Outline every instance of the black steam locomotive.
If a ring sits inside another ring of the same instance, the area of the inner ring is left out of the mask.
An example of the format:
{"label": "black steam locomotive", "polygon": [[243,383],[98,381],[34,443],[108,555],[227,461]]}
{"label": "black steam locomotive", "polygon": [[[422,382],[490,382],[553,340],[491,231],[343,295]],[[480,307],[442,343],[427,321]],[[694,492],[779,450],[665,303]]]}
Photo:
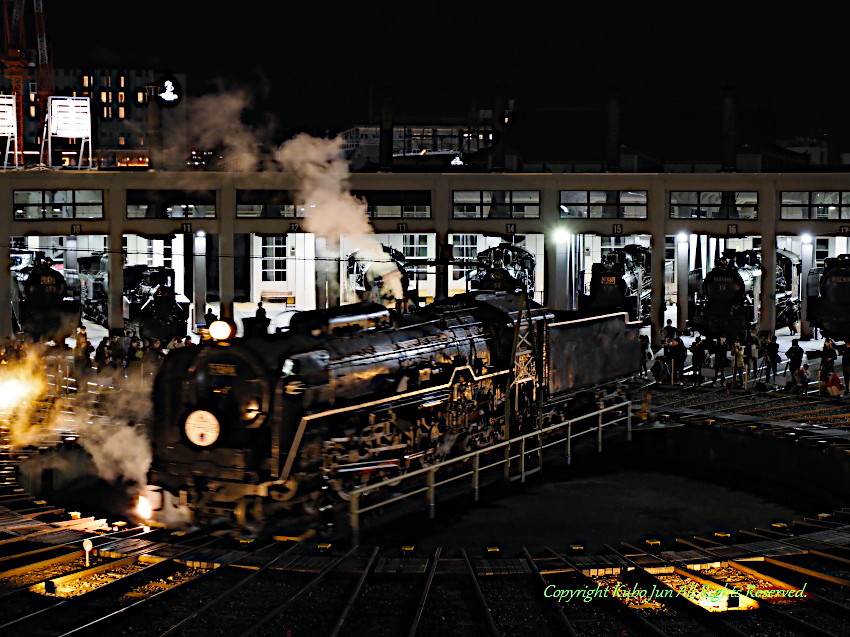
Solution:
{"label": "black steam locomotive", "polygon": [[11,293],[13,328],[14,332],[24,332],[35,340],[64,338],[73,334],[81,319],[81,295],[80,278],[75,270],[65,270],[64,274],[53,267],[53,261],[40,252],[12,252],[12,278]]}
{"label": "black steam locomotive", "polygon": [[[751,250],[740,252],[733,250],[726,250],[716,263],[714,268],[708,272],[698,289],[689,288],[689,326],[705,336],[713,338],[724,336],[731,340],[744,338],[755,321],[754,306],[754,280],[762,274],[757,252]],[[693,277],[689,282],[689,287],[695,284]]]}
{"label": "black steam locomotive", "polygon": [[[409,297],[409,275],[405,266],[406,260],[402,252],[380,243],[380,254],[369,254],[368,250],[356,250],[347,256],[347,272],[350,286],[360,301],[376,302],[389,307],[395,307],[397,301]],[[390,284],[394,278],[397,285]],[[377,246],[372,250],[377,252]]]}
{"label": "black steam locomotive", "polygon": [[[702,281],[699,270],[690,273],[688,284],[688,304],[689,326],[705,336],[713,338],[724,336],[730,339],[743,339],[747,334],[748,330],[755,327],[757,319],[754,300],[759,291],[753,288],[762,273],[759,250],[736,251],[727,249]],[[798,306],[792,295],[792,279],[796,274],[793,253],[777,251],[777,259],[775,297],[776,313],[775,328],[783,327],[797,320]]]}
{"label": "black steam locomotive", "polygon": [[535,269],[536,261],[534,255],[529,251],[522,247],[507,243],[501,243],[500,245],[480,251],[477,256],[477,268],[470,273],[470,288],[515,292],[526,290],[531,297],[534,293],[535,281]]}
{"label": "black steam locomotive", "polygon": [[[153,457],[148,482],[191,509],[197,521],[230,515],[243,524],[277,515],[310,513],[347,500],[352,489],[439,462],[444,458],[487,447],[536,423],[539,411],[582,389],[634,374],[639,359],[638,324],[627,322],[627,315],[582,316],[574,312],[556,314],[518,294],[499,291],[476,291],[441,300],[410,313],[399,313],[374,302],[295,314],[287,333],[261,333],[174,350],[166,358],[154,382]],[[534,347],[515,349],[515,336],[520,330]]]}
{"label": "black steam locomotive", "polygon": [[[123,268],[124,287],[122,304],[125,329],[132,330],[141,338],[158,339],[165,342],[174,337],[183,337],[188,331],[189,301],[185,296],[176,294],[174,287],[174,270],[166,267],[139,265],[130,265]],[[80,259],[82,274],[82,310],[83,317],[108,328],[109,279],[108,255]]]}
{"label": "black steam locomotive", "polygon": [[819,328],[824,336],[836,340],[850,341],[850,255],[845,254],[825,259],[823,269],[810,274],[808,285],[808,307],[806,319],[815,327]]}
{"label": "black steam locomotive", "polygon": [[588,294],[579,294],[577,306],[597,313],[627,311],[631,320],[649,322],[651,314],[651,254],[648,248],[638,245],[629,245],[613,250],[604,256],[601,262],[592,265]]}

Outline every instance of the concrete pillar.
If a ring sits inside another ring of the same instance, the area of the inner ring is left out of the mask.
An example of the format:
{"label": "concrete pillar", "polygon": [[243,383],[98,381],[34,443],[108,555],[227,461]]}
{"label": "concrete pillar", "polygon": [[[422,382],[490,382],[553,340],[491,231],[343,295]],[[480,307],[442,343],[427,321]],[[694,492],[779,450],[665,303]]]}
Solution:
{"label": "concrete pillar", "polygon": [[107,193],[107,205],[106,218],[108,222],[108,264],[109,286],[108,317],[108,324],[110,331],[116,330],[123,334],[124,326],[123,291],[124,286],[123,271],[125,260],[123,245],[124,226],[123,221],[126,216],[126,190],[119,188],[111,188]]}
{"label": "concrete pillar", "polygon": [[65,250],[63,264],[65,269],[69,269],[78,270],[78,238],[74,235],[69,235],[65,241]]}
{"label": "concrete pillar", "polygon": [[220,319],[234,321],[234,271],[235,267],[234,222],[236,214],[236,189],[232,186],[226,186],[218,190],[217,215],[219,243],[219,277]]}
{"label": "concrete pillar", "polygon": [[776,318],[776,282],[775,271],[777,262],[776,255],[776,237],[775,222],[778,210],[775,185],[771,182],[768,187],[762,187],[759,191],[759,227],[762,241],[761,254],[762,275],[761,280],[761,296],[759,326],[761,330],[775,331]]}
{"label": "concrete pillar", "polygon": [[109,282],[108,289],[108,323],[110,331],[118,330],[123,333],[124,325],[123,290],[124,285],[123,276],[123,269],[125,259],[123,249],[123,232],[119,229],[110,228],[108,239],[108,278]]}
{"label": "concrete pillar", "polygon": [[204,317],[206,310],[206,291],[207,287],[206,272],[206,261],[207,239],[204,231],[199,231],[195,233],[192,243],[193,248],[192,252],[193,268],[193,300],[195,312],[195,317],[194,322],[197,324],[205,322]]}
{"label": "concrete pillar", "polygon": [[568,288],[567,278],[568,274],[568,241],[557,241],[553,233],[549,233],[545,238],[547,246],[545,252],[546,258],[547,280],[545,289],[546,293],[546,306],[555,309],[569,309],[567,292]]}
{"label": "concrete pillar", "polygon": [[676,262],[677,300],[677,314],[676,325],[681,330],[685,330],[688,318],[688,286],[690,242],[689,237],[686,233],[681,233],[684,237],[676,236]]}
{"label": "concrete pillar", "polygon": [[[437,260],[441,261],[445,258],[451,258],[454,253],[449,241],[449,228],[453,213],[452,192],[446,180],[437,180],[432,191],[432,218],[435,224],[434,228],[437,243],[436,248]],[[435,279],[435,300],[440,300],[448,297],[449,287],[449,269],[447,265],[437,265]]]}
{"label": "concrete pillar", "polygon": [[807,281],[810,270],[814,268],[814,238],[810,237],[809,243],[803,242],[801,245],[801,271],[800,278],[801,300],[801,321],[800,336],[801,340],[811,340],[813,337],[813,331],[811,323],[807,320],[808,314],[808,304]]}
{"label": "concrete pillar", "polygon": [[664,297],[664,283],[665,265],[664,258],[666,235],[666,203],[667,191],[663,184],[652,185],[648,193],[649,215],[651,226],[651,340],[654,348],[661,346],[660,331],[664,324],[664,312],[665,308]]}

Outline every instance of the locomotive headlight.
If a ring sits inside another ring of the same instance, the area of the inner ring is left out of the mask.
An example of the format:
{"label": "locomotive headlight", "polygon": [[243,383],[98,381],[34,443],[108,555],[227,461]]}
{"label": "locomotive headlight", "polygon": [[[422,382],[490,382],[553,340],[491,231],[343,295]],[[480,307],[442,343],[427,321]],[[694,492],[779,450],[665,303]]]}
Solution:
{"label": "locomotive headlight", "polygon": [[227,322],[221,320],[217,320],[211,323],[208,329],[211,338],[217,341],[226,340],[232,338],[235,334],[234,326]]}
{"label": "locomotive headlight", "polygon": [[221,431],[220,423],[214,414],[208,411],[202,410],[197,410],[190,413],[187,417],[184,424],[184,431],[187,438],[192,444],[202,447],[206,447],[215,443],[219,438]]}

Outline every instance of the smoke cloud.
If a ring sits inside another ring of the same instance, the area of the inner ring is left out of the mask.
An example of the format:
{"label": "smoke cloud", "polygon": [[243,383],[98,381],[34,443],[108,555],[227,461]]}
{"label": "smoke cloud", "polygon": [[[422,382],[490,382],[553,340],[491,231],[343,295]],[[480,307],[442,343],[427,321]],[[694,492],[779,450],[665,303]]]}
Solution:
{"label": "smoke cloud", "polygon": [[358,259],[373,262],[373,277],[381,276],[383,284],[382,292],[398,300],[405,295],[401,284],[401,276],[393,260],[384,252],[380,243],[374,239],[366,208],[366,202],[354,196],[350,191],[348,181],[351,172],[342,152],[343,140],[340,136],[333,139],[316,138],[306,134],[299,134],[281,146],[274,157],[284,170],[294,174],[299,180],[296,204],[305,208],[305,230],[325,239],[327,251],[319,256],[326,259],[335,256],[343,234],[357,246]]}

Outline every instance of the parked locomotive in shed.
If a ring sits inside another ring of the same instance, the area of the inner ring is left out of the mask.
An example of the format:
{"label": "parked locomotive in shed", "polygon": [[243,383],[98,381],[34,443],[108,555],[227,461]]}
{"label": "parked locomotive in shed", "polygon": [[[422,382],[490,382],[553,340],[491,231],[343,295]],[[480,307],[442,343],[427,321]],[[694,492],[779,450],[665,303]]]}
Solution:
{"label": "parked locomotive in shed", "polygon": [[525,289],[532,298],[535,290],[535,273],[536,259],[530,251],[522,247],[508,243],[502,243],[495,247],[485,249],[479,252],[476,258],[477,266],[469,275],[471,289],[483,289],[516,292]]}
{"label": "parked locomotive in shed", "polygon": [[689,327],[696,330],[702,335],[714,338],[725,336],[730,339],[744,339],[755,320],[754,299],[754,280],[762,274],[757,253],[753,251],[737,252],[733,250],[726,250],[702,281],[698,288],[689,290]]}
{"label": "parked locomotive in shed", "polygon": [[[189,301],[184,295],[177,294],[174,288],[175,274],[173,269],[159,266],[131,265],[123,267],[124,285],[122,299],[124,327],[135,332],[139,337],[155,339],[165,342],[174,337],[181,337],[188,333]],[[84,268],[82,275],[82,311],[84,317],[108,328],[109,271],[107,255],[79,260]]]}
{"label": "parked locomotive in shed", "polygon": [[578,295],[578,307],[596,312],[612,312],[627,311],[631,319],[645,322],[650,322],[651,304],[651,254],[648,248],[638,245],[628,245],[613,250],[602,258],[601,262],[592,264],[588,293]]}
{"label": "parked locomotive in shed", "polygon": [[15,332],[22,331],[36,340],[64,338],[74,333],[75,328],[79,326],[81,317],[80,290],[80,280],[77,272],[73,270],[60,271],[54,268],[54,262],[41,252],[12,252],[12,276],[11,295],[13,328]]}
{"label": "parked locomotive in shed", "polygon": [[[702,279],[699,269],[690,273],[688,283],[688,304],[689,326],[705,336],[713,338],[725,336],[731,339],[743,339],[758,319],[755,301],[761,290],[757,289],[759,279],[763,274],[759,250],[738,251],[729,249],[725,251],[712,270]],[[796,321],[799,305],[794,296],[794,279],[799,258],[787,251],[777,251],[777,266],[774,274],[776,283],[775,296],[771,301],[776,307],[775,328],[780,328]]]}
{"label": "parked locomotive in shed", "polygon": [[[244,525],[279,514],[312,512],[347,499],[354,488],[439,462],[447,457],[490,446],[521,430],[536,426],[541,408],[581,389],[635,373],[639,361],[638,324],[628,322],[625,313],[586,317],[575,313],[556,314],[518,294],[498,291],[477,291],[439,301],[406,315],[374,303],[309,312],[302,322],[296,313],[288,332],[227,339],[172,351],[162,366],[154,384],[153,459],[148,482],[190,508],[198,521],[229,515]],[[518,333],[530,347],[515,348]]]}
{"label": "parked locomotive in shed", "polygon": [[807,292],[808,296],[806,320],[814,327],[819,328],[824,336],[839,341],[850,341],[850,253],[824,259],[823,269],[810,272]]}

